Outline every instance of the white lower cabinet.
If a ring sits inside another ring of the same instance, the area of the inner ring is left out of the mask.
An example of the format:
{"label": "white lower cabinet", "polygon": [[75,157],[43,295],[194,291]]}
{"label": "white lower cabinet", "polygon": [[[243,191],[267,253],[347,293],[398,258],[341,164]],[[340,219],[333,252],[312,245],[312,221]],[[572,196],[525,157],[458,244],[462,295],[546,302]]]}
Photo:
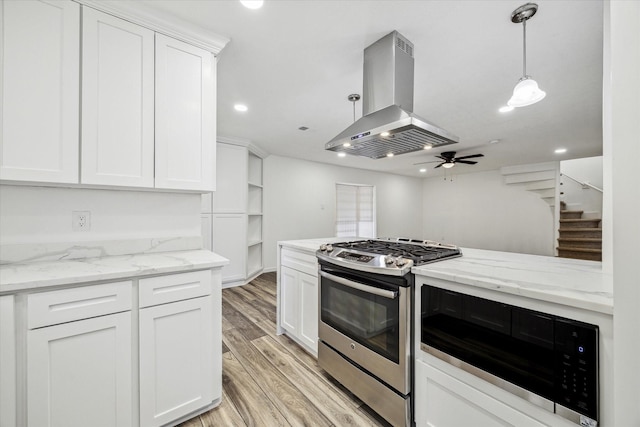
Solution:
{"label": "white lower cabinet", "polygon": [[279,298],[278,302],[279,318],[279,327],[313,354],[317,354],[318,326],[318,275],[309,273],[317,271],[317,262],[315,256],[299,252],[283,249],[281,253],[281,261],[279,281]]}
{"label": "white lower cabinet", "polygon": [[299,304],[300,296],[298,278],[298,272],[285,266],[281,266],[279,281],[280,289],[280,299],[279,303],[280,311],[280,319],[281,327],[285,328],[287,332],[295,336],[299,336],[299,315],[300,309]]}
{"label": "white lower cabinet", "polygon": [[16,382],[17,378],[16,361],[16,343],[15,312],[14,295],[7,295],[5,296],[0,296],[0,427],[11,426],[17,425],[16,416]]}
{"label": "white lower cabinet", "polygon": [[133,425],[132,401],[131,312],[120,313],[30,330],[27,334],[27,354],[28,426],[71,427],[129,426]]}
{"label": "white lower cabinet", "polygon": [[212,250],[230,260],[230,264],[225,267],[222,271],[222,283],[234,283],[243,282],[246,277],[246,254],[247,250],[246,241],[246,228],[247,216],[241,213],[239,214],[213,214],[213,237]]}
{"label": "white lower cabinet", "polygon": [[213,355],[213,340],[212,297],[208,296],[141,309],[139,317],[140,343],[140,418],[141,426],[160,426],[180,418],[209,404],[214,400]]}
{"label": "white lower cabinet", "polygon": [[19,295],[0,296],[0,427],[26,426],[31,427],[152,427],[176,424],[211,408],[220,401],[222,394],[221,282],[219,269],[206,269],[83,286],[74,286],[45,292],[29,291]]}
{"label": "white lower cabinet", "polygon": [[544,424],[467,384],[428,364],[421,360],[416,360],[415,373],[415,419],[417,427],[441,427],[464,426],[499,427],[509,426],[528,427],[544,427]]}

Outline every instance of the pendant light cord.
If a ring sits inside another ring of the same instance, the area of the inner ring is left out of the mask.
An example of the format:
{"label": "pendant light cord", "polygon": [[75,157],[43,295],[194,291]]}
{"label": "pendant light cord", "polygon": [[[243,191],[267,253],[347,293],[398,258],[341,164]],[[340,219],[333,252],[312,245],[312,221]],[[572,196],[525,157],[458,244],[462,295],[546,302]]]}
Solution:
{"label": "pendant light cord", "polygon": [[525,77],[525,79],[527,75],[526,72],[526,19],[522,21],[523,25],[523,77]]}

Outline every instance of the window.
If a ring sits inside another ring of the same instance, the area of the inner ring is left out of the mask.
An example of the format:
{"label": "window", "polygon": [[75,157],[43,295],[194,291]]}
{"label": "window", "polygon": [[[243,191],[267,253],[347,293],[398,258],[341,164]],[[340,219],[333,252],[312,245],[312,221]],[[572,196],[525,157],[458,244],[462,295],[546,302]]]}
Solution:
{"label": "window", "polygon": [[365,237],[372,238],[376,237],[375,204],[375,187],[369,185],[347,184],[336,184],[336,236],[341,237]]}

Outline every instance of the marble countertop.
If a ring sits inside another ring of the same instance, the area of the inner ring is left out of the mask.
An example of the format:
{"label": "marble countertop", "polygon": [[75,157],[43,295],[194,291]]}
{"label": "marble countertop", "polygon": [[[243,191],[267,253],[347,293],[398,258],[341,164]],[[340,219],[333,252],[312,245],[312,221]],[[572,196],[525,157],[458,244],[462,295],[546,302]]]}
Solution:
{"label": "marble countertop", "polygon": [[125,278],[168,273],[176,273],[199,269],[204,269],[220,267],[228,264],[230,260],[207,250],[189,250],[165,252],[89,258],[82,259],[8,264],[0,265],[0,293],[12,293],[30,289],[73,284],[105,280],[117,280]]}
{"label": "marble countertop", "polygon": [[286,247],[297,250],[313,254],[319,249],[320,245],[328,243],[332,243],[342,241],[363,240],[361,239],[352,237],[348,238],[328,237],[330,238],[322,238],[299,240],[279,241],[278,244],[279,246]]}
{"label": "marble countertop", "polygon": [[[609,314],[613,314],[613,283],[611,275],[602,272],[601,263],[589,261],[466,248],[461,248],[463,253],[462,257],[424,265],[411,269],[415,274],[498,291],[549,302],[553,302]],[[355,238],[343,239],[333,237],[301,240],[279,241],[278,245],[313,254],[321,244],[347,240],[359,240]]]}
{"label": "marble countertop", "polygon": [[608,314],[613,314],[613,281],[611,275],[604,273],[599,262],[474,249],[461,248],[463,253],[461,257],[412,268],[415,274],[498,291],[550,302],[558,303]]}

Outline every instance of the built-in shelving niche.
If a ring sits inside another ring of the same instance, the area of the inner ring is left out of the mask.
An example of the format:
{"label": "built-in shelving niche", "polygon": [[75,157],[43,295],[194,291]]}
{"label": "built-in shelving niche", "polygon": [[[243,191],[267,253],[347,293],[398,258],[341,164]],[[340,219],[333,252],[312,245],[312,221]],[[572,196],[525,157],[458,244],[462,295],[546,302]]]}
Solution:
{"label": "built-in shelving niche", "polygon": [[250,151],[248,153],[248,181],[247,204],[247,275],[249,278],[260,273],[263,268],[263,248],[262,223],[263,201],[263,167],[262,158]]}

